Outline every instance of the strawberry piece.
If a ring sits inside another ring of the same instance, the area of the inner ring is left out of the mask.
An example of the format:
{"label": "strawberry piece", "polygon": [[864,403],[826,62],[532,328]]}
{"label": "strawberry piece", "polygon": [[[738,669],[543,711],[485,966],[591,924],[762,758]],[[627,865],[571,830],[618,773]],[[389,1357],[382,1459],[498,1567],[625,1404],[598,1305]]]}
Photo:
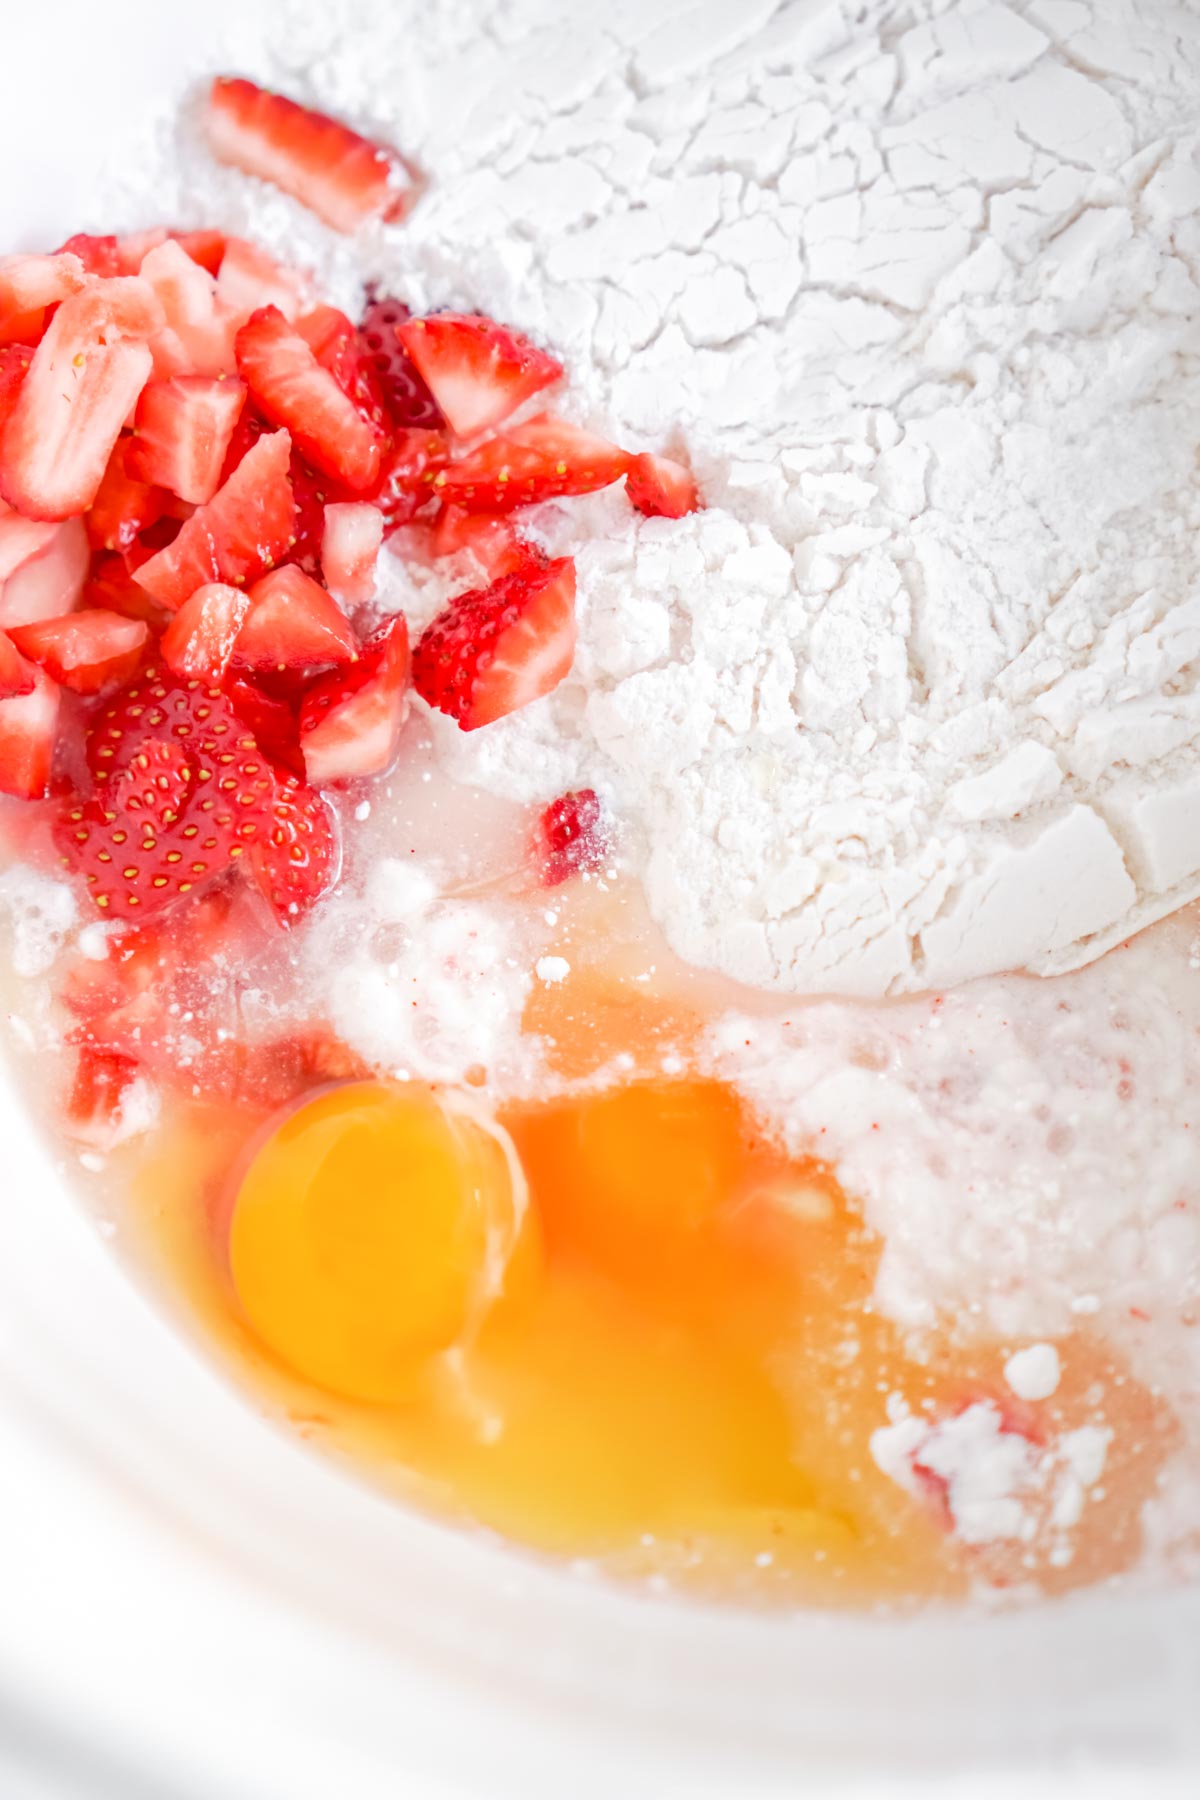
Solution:
{"label": "strawberry piece", "polygon": [[57,732],[60,696],[57,685],[41,671],[36,670],[33,688],[27,693],[0,701],[0,791],[24,799],[37,799],[45,795],[50,778]]}
{"label": "strawberry piece", "polygon": [[137,264],[129,266],[122,256],[121,245],[115,236],[77,233],[63,243],[55,254],[59,256],[67,254],[77,257],[87,274],[103,278],[109,278],[124,274],[137,274]]}
{"label": "strawberry piece", "polygon": [[380,379],[350,319],[335,307],[322,305],[301,316],[295,323],[296,332],[304,338],[319,363],[331,374],[362,416],[373,424],[383,439],[390,435],[393,423],[385,401]]}
{"label": "strawberry piece", "polygon": [[312,789],[295,780],[280,784],[266,828],[247,852],[247,869],[270,906],[277,922],[285,928],[297,922],[335,884],[340,868],[340,843],[333,815],[328,803]]}
{"label": "strawberry piece", "polygon": [[445,506],[440,513],[433,537],[433,554],[438,557],[469,551],[482,568],[490,582],[512,572],[538,553],[529,543],[521,538],[508,517],[483,514],[473,514],[455,506]]}
{"label": "strawberry piece", "polygon": [[9,635],[21,654],[42,668],[62,686],[81,694],[94,694],[113,682],[126,680],[136,668],[149,634],[146,624],[104,610],[89,610],[14,628]]}
{"label": "strawberry piece", "polygon": [[189,256],[179,241],[169,238],[145,254],[139,275],[152,289],[161,304],[165,323],[150,342],[157,376],[164,377],[177,374],[205,375],[214,378],[236,372],[234,341],[237,321],[218,305],[218,284],[211,274]]}
{"label": "strawberry piece", "polygon": [[645,453],[631,457],[629,461],[626,484],[629,500],[636,510],[646,515],[678,518],[700,509],[703,505],[693,476],[687,466],[668,458]]}
{"label": "strawberry piece", "polygon": [[380,431],[358,411],[332,374],[318,362],[310,347],[273,306],[257,311],[238,332],[236,342],[238,369],[263,414],[289,430],[298,452],[317,469],[359,493],[373,487],[378,481],[384,440]]}
{"label": "strawberry piece", "polygon": [[240,325],[256,311],[267,306],[275,306],[289,321],[300,311],[306,296],[306,282],[297,272],[279,263],[266,252],[246,239],[231,236],[226,242],[217,280],[217,301],[222,313]]}
{"label": "strawberry piece", "polygon": [[86,520],[88,538],[94,548],[123,552],[130,549],[138,535],[162,517],[167,497],[162,490],[133,475],[130,462],[135,440],[122,436],[115,445]]}
{"label": "strawberry piece", "polygon": [[413,684],[427,703],[454,718],[465,731],[491,723],[549,693],[567,675],[573,660],[576,639],[574,562],[568,558],[548,562],[541,558],[483,588],[458,595],[422,634],[413,657]]}
{"label": "strawberry piece", "polygon": [[358,663],[347,671],[317,680],[305,695],[300,715],[300,743],[307,777],[317,787],[383,773],[393,764],[409,706],[407,691],[410,664],[407,624],[399,613],[366,640]]}
{"label": "strawberry piece", "polygon": [[7,344],[0,344],[0,418],[5,417],[12,408],[35,354],[35,346],[27,342]]}
{"label": "strawberry piece", "polygon": [[437,430],[445,424],[441,410],[400,339],[398,331],[411,317],[410,309],[397,299],[371,298],[358,328],[360,345],[369,359],[380,387],[389,418],[395,428]]}
{"label": "strawberry piece", "polygon": [[503,423],[524,402],[562,377],[562,365],[521,335],[480,315],[444,313],[421,319],[413,319],[398,326],[398,336],[456,436],[469,437]]}
{"label": "strawberry piece", "polygon": [[127,473],[151,485],[168,488],[184,501],[205,504],[216,493],[232,435],[245,398],[245,386],[237,379],[213,379],[197,376],[177,376],[164,381],[150,381],[143,390],[137,405],[135,436],[125,455]]}
{"label": "strawberry piece", "polygon": [[[152,251],[168,241],[174,241],[197,263],[213,276],[217,275],[225,252],[226,240],[224,233],[209,229],[180,232],[162,226],[116,239],[89,240],[98,244],[112,243],[115,247],[115,267],[94,272],[136,274],[141,268],[144,258]],[[73,247],[75,240],[63,248]],[[88,260],[80,250],[81,259]]]}
{"label": "strawberry piece", "polygon": [[161,325],[161,310],[151,290],[137,278],[97,282],[60,303],[24,377],[0,435],[0,486],[11,505],[31,518],[64,518],[84,511],[94,499],[120,431],[150,373],[152,358],[145,340]]}
{"label": "strawberry piece", "polygon": [[184,523],[174,541],[136,569],[136,580],[164,606],[174,612],[201,585],[218,580],[236,585],[256,577],[286,554],[291,542],[295,509],[287,473],[291,447],[288,434],[282,431],[258,439],[212,498]]}
{"label": "strawberry piece", "polygon": [[55,528],[53,536],[39,552],[22,563],[0,589],[0,628],[5,630],[60,616],[73,610],[80,600],[89,569],[89,549],[84,525],[81,519],[70,519]]}
{"label": "strawberry piece", "polygon": [[23,658],[7,633],[0,632],[0,701],[32,693],[36,684],[35,668]]}
{"label": "strawberry piece", "polygon": [[610,833],[604,809],[594,789],[583,789],[565,793],[547,805],[539,817],[535,832],[535,851],[541,866],[543,886],[558,886],[575,874],[602,866],[609,852]]}
{"label": "strawberry piece", "polygon": [[287,699],[267,693],[258,683],[231,672],[225,679],[223,690],[238,717],[270,759],[298,776],[304,776],[305,770],[299,740],[299,720],[297,712]]}
{"label": "strawberry piece", "polygon": [[226,235],[215,229],[198,229],[184,232],[169,232],[168,236],[177,241],[190,257],[213,276],[217,276],[226,251]]}
{"label": "strawberry piece", "polygon": [[353,344],[356,334],[352,321],[338,308],[323,303],[298,316],[294,321],[294,329],[304,340],[323,367],[329,368],[347,343]]}
{"label": "strawberry piece", "polygon": [[81,606],[117,612],[124,617],[142,621],[159,631],[171,616],[133,579],[123,555],[107,554],[96,558],[81,596]]}
{"label": "strawberry piece", "polygon": [[60,526],[53,522],[27,520],[0,501],[0,585],[23,564],[40,551],[54,538]]}
{"label": "strawberry piece", "polygon": [[213,686],[220,682],[229,666],[237,638],[250,607],[249,597],[241,590],[219,583],[209,583],[197,589],[173,617],[161,641],[162,656],[168,667],[177,675],[199,679]]}
{"label": "strawberry piece", "polygon": [[277,186],[338,231],[350,233],[369,220],[394,221],[403,215],[412,199],[413,181],[401,159],[331,118],[240,78],[217,78],[210,89],[206,118],[208,140],[216,159]]}
{"label": "strawberry piece", "polygon": [[57,304],[82,288],[86,279],[86,271],[78,256],[71,254],[25,254],[0,258],[0,343],[10,343],[40,336],[45,307]]}
{"label": "strawberry piece", "polygon": [[357,604],[370,599],[373,593],[376,562],[383,537],[384,519],[378,508],[368,502],[332,502],[325,505],[321,546],[321,567],[326,584],[343,604]]}
{"label": "strawberry piece", "polygon": [[437,491],[436,482],[448,459],[448,441],[441,432],[419,429],[401,431],[384,462],[380,484],[370,496],[371,501],[381,512],[389,529],[408,523]]}
{"label": "strawberry piece", "polygon": [[559,497],[583,495],[610,485],[625,473],[629,457],[616,446],[550,414],[544,414],[484,444],[437,474],[436,488],[443,499],[472,512],[507,513],[519,507]]}
{"label": "strawberry piece", "polygon": [[106,1048],[85,1043],[79,1047],[74,1080],[65,1110],[66,1127],[74,1140],[97,1150],[109,1151],[121,1140],[122,1108],[139,1076],[139,1064],[134,1057]]}
{"label": "strawberry piece", "polygon": [[233,659],[235,667],[263,672],[343,665],[357,660],[358,645],[351,625],[328,592],[296,566],[289,564],[265,574],[249,591],[250,608],[236,641]]}

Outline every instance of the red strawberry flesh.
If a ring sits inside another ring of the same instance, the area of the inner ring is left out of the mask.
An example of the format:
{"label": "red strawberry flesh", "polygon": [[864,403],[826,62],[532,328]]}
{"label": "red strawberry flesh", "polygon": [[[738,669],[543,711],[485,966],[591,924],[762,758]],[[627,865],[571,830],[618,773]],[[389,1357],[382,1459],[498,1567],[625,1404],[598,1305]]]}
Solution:
{"label": "red strawberry flesh", "polygon": [[398,338],[425,381],[455,435],[463,439],[495,428],[538,392],[562,378],[563,366],[520,334],[481,315],[444,313],[421,319],[413,319],[398,326]]}
{"label": "red strawberry flesh", "polygon": [[454,718],[465,731],[480,728],[550,692],[569,673],[576,641],[574,562],[569,557],[550,562],[541,557],[486,587],[457,596],[423,633],[413,656],[413,684],[428,704]]}

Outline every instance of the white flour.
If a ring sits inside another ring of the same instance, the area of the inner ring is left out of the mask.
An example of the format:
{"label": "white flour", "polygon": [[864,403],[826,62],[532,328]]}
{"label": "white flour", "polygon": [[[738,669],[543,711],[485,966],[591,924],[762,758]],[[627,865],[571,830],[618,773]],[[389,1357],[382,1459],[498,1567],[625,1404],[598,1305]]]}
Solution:
{"label": "white flour", "polygon": [[1200,889],[1197,650],[1200,645],[1200,154],[1196,120],[1200,33],[1193,8],[1158,0],[1028,0],[1015,6],[806,0],[620,0],[597,10],[540,0],[446,6],[354,3],[299,7],[269,55],[247,42],[230,59],[397,141],[430,172],[430,191],[403,228],[350,245],[285,201],[164,135],[141,165],[126,213],[248,228],[351,303],[372,273],[416,305],[478,307],[520,324],[566,356],[575,410],[633,447],[690,448],[711,509],[691,520],[634,524],[619,497],[546,510],[541,524],[578,557],[583,629],[575,677],[548,701],[469,739],[442,728],[446,757],[462,776],[528,799],[586,779],[607,790],[671,943],[687,959],[783,990],[873,995],[931,987],[1006,968],[1069,969]]}

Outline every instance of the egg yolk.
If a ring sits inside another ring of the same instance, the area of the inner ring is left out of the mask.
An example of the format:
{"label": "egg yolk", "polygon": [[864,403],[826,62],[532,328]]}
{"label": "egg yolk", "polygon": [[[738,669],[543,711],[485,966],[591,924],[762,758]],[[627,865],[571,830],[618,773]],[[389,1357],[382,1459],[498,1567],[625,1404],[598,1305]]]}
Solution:
{"label": "egg yolk", "polygon": [[406,1395],[422,1362],[460,1339],[476,1314],[500,1290],[523,1210],[523,1183],[504,1135],[465,1106],[422,1087],[363,1082],[325,1092],[291,1114],[254,1155],[237,1192],[230,1237],[232,1279],[247,1318],[266,1345],[298,1373],[339,1395],[384,1402]]}

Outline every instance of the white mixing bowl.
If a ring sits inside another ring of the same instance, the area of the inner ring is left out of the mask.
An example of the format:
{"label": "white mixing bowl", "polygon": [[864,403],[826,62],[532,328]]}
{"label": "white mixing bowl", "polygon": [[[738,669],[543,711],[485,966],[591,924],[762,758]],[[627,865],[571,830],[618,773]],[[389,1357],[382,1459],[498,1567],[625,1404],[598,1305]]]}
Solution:
{"label": "white mixing bowl", "polygon": [[[276,1434],[166,1324],[100,1242],[0,1074],[0,1719],[0,1796],[110,1796],[131,1800],[361,1800],[395,1796],[737,1796],[849,1791],[867,1794],[1195,1794],[1200,1773],[1200,1592],[1138,1597],[1113,1590],[1020,1616],[882,1624],[835,1617],[766,1618],[637,1598],[404,1514]],[[42,0],[0,24],[0,244],[50,245],[79,225],[93,170],[144,110],[217,61],[233,20],[249,30],[264,9],[224,0],[188,5]]]}

